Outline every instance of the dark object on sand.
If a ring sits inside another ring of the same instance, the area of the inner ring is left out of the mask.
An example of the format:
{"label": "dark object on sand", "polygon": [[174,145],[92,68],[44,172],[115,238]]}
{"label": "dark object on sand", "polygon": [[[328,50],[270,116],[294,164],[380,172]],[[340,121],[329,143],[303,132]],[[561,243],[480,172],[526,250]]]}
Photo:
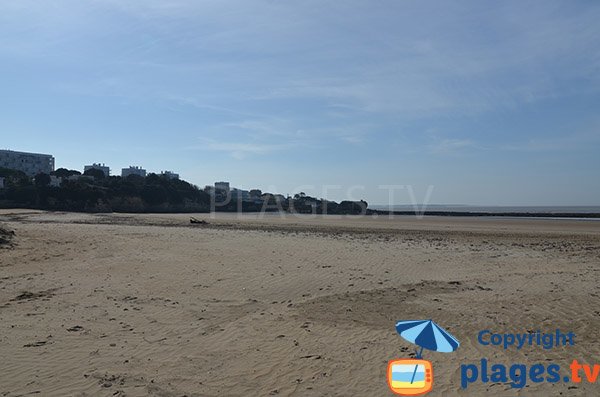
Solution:
{"label": "dark object on sand", "polygon": [[209,223],[203,220],[199,220],[193,217],[190,218],[190,223],[193,224],[207,225]]}
{"label": "dark object on sand", "polygon": [[15,234],[14,231],[6,229],[0,226],[0,245],[2,245],[10,243]]}
{"label": "dark object on sand", "polygon": [[78,325],[71,327],[66,330],[70,332],[75,332],[82,331],[84,328],[82,326]]}

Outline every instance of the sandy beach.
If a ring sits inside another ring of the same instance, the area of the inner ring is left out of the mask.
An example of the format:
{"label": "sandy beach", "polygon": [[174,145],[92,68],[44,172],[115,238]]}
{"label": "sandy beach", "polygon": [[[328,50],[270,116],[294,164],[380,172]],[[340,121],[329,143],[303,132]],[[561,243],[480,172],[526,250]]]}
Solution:
{"label": "sandy beach", "polygon": [[[434,395],[587,395],[598,393],[600,385],[581,383],[530,383],[520,390],[505,382],[475,382],[461,390],[460,364],[478,363],[481,358],[506,365],[557,362],[566,368],[573,358],[589,364],[600,363],[600,221],[478,218],[353,217],[204,214],[193,215],[208,225],[190,225],[188,215],[75,214],[20,210],[1,210],[0,225],[16,232],[11,242],[0,247],[0,396],[91,396],[387,396],[386,365],[390,359],[414,356],[413,347],[394,331],[396,320],[433,319],[459,338],[462,346],[452,354],[429,352],[425,356],[435,368]],[[517,350],[479,344],[476,334],[486,328],[500,333],[568,330],[577,334],[576,345],[545,350],[536,345]]]}

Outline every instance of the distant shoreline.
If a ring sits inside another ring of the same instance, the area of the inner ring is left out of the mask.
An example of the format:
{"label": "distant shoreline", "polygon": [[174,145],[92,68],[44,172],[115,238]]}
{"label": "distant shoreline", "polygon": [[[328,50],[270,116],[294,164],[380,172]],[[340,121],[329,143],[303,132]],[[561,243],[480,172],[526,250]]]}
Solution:
{"label": "distant shoreline", "polygon": [[[445,210],[441,211],[391,211],[367,209],[365,214],[314,213],[281,211],[271,209],[266,211],[254,211],[252,210],[240,211],[221,209],[213,213],[246,214],[257,214],[264,213],[275,214],[337,216],[363,216],[367,217],[390,216],[446,217],[458,217],[483,218],[487,217],[500,218],[522,218],[551,219],[600,220],[600,212],[595,212],[519,212],[515,211],[505,212],[475,211],[449,211]],[[23,207],[0,207],[0,209],[7,210],[30,210],[56,212],[64,212],[98,214],[108,213],[123,214],[206,214],[212,213],[209,211],[108,211],[102,212],[94,211],[60,210],[50,210],[41,208]]]}
{"label": "distant shoreline", "polygon": [[477,211],[395,211],[373,210],[369,210],[369,215],[385,215],[383,216],[397,215],[442,216],[455,217],[506,217],[529,218],[575,218],[580,219],[585,218],[596,219],[600,218],[600,213],[578,213],[566,212],[562,213],[548,212],[499,212]]}

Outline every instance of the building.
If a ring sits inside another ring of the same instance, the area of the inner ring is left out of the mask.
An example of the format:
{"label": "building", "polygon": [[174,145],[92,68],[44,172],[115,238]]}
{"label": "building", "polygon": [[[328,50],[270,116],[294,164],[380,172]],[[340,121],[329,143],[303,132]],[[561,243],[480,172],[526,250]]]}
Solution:
{"label": "building", "polygon": [[250,199],[250,192],[246,190],[238,189],[235,188],[231,190],[231,194],[232,198],[236,200],[249,201]]}
{"label": "building", "polygon": [[75,175],[68,176],[66,179],[66,180],[71,181],[77,181],[81,179],[86,180],[93,180],[93,177],[88,176],[80,174],[73,174]]}
{"label": "building", "polygon": [[162,171],[161,174],[161,176],[163,176],[169,179],[179,179],[179,174],[175,173],[171,171]]}
{"label": "building", "polygon": [[230,191],[230,183],[228,182],[215,182],[215,190],[219,191],[223,191],[227,193],[231,192]]}
{"label": "building", "polygon": [[0,177],[0,189],[3,189],[5,185],[4,182],[5,182],[5,178],[4,177]]}
{"label": "building", "polygon": [[39,173],[44,173],[49,174],[54,171],[55,161],[54,157],[52,155],[32,153],[12,151],[10,150],[0,150],[0,168],[6,168],[21,171],[30,176],[34,176]]}
{"label": "building", "polygon": [[96,169],[102,171],[106,177],[110,176],[110,170],[108,166],[106,166],[103,162],[102,164],[98,163],[93,163],[92,165],[88,165],[84,166],[84,172],[89,170],[92,169]]}
{"label": "building", "polygon": [[142,177],[146,177],[146,170],[140,167],[136,166],[131,166],[128,168],[123,168],[122,171],[121,176],[124,178],[130,175],[137,175]]}

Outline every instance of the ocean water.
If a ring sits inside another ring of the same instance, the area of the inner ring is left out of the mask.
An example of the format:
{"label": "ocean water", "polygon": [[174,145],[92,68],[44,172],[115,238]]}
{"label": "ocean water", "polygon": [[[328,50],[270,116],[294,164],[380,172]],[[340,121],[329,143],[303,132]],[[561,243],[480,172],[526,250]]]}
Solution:
{"label": "ocean water", "polygon": [[[419,204],[415,207],[419,211],[433,211],[456,212],[478,212],[501,213],[579,213],[600,213],[600,206],[482,206],[460,205],[446,205],[432,204],[424,206]],[[414,205],[370,205],[369,208],[377,210],[406,211],[415,211]]]}

